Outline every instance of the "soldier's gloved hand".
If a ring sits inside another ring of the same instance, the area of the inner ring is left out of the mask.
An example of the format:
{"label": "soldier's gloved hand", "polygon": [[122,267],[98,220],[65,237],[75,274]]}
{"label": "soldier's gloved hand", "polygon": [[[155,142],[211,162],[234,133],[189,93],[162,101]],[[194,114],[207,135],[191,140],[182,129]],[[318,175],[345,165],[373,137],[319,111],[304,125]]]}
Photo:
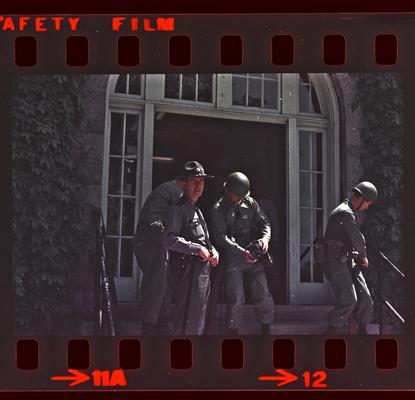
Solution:
{"label": "soldier's gloved hand", "polygon": [[368,263],[368,259],[367,257],[363,257],[359,259],[360,265],[361,266],[367,268],[368,268],[369,262]]}
{"label": "soldier's gloved hand", "polygon": [[199,255],[198,255],[201,261],[209,261],[211,255],[208,249],[202,246],[200,250]]}
{"label": "soldier's gloved hand", "polygon": [[219,253],[215,250],[217,249],[213,248],[210,255],[209,262],[212,267],[216,267],[218,265],[219,261]]}
{"label": "soldier's gloved hand", "polygon": [[243,256],[246,262],[251,263],[249,264],[253,264],[257,262],[257,260],[253,258],[252,257],[249,251],[245,250],[243,254]]}
{"label": "soldier's gloved hand", "polygon": [[264,254],[268,251],[268,242],[264,241],[266,240],[260,239],[259,238],[259,243]]}

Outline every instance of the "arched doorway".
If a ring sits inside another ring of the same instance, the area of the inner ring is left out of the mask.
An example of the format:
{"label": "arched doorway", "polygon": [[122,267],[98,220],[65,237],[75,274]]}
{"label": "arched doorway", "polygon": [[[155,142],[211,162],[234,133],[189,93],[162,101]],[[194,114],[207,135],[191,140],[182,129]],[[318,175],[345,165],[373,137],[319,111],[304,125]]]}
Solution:
{"label": "arched doorway", "polygon": [[114,75],[109,78],[103,173],[102,205],[108,226],[109,254],[117,275],[118,298],[125,301],[137,301],[139,294],[139,275],[130,244],[134,229],[142,203],[153,187],[172,176],[188,159],[198,159],[219,178],[207,189],[201,204],[207,215],[209,206],[220,196],[222,179],[232,170],[242,170],[266,187],[266,194],[277,206],[280,219],[279,266],[275,276],[274,297],[278,303],[299,304],[323,304],[329,301],[329,290],[319,268],[312,260],[312,241],[326,221],[328,213],[338,201],[339,152],[338,123],[338,108],[333,87],[328,74],[188,74],[150,75]]}

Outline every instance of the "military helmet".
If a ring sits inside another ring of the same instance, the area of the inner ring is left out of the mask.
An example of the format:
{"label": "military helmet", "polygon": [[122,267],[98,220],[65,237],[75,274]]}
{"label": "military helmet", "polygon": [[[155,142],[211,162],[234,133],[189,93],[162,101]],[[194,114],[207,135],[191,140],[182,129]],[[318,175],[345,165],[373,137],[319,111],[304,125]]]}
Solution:
{"label": "military helmet", "polygon": [[245,197],[249,193],[250,187],[250,183],[248,177],[244,174],[240,172],[232,172],[227,178],[224,185],[224,189],[228,192],[236,195],[240,197]]}
{"label": "military helmet", "polygon": [[359,183],[353,188],[354,193],[355,192],[356,192],[361,196],[370,201],[375,202],[377,198],[378,193],[376,188],[372,183],[367,181],[364,181]]}

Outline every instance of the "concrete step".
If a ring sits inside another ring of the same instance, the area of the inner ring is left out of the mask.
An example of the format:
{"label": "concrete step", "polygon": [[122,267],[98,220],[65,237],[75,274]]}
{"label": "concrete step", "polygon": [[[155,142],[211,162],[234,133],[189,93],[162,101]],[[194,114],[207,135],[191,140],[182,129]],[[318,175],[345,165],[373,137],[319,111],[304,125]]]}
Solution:
{"label": "concrete step", "polygon": [[[333,309],[333,305],[275,305],[274,312],[274,320],[292,320],[323,321],[327,320],[328,313]],[[118,303],[120,320],[125,321],[134,321],[139,319],[139,307],[137,303]],[[244,320],[254,322],[256,321],[254,307],[253,305],[247,304],[244,307]],[[225,304],[217,304],[214,313],[215,317],[219,318],[220,314],[225,312]]]}
{"label": "concrete step", "polygon": [[[299,335],[323,335],[327,327],[327,322],[317,322],[293,320],[294,321],[284,321],[274,322],[270,327],[270,331],[272,335],[286,335],[290,336]],[[121,323],[120,330],[120,336],[140,336],[142,332],[142,327],[140,323],[134,322],[124,322]],[[245,322],[240,326],[239,335],[260,335],[260,324],[247,323]],[[210,330],[207,334],[226,335],[226,329],[222,326],[220,330],[217,324],[213,324]],[[370,334],[379,334],[379,324],[370,324],[368,329]]]}
{"label": "concrete step", "polygon": [[[333,309],[333,305],[275,305],[274,314],[274,322],[270,328],[271,334],[276,335],[323,335],[327,327],[327,319],[329,312]],[[139,308],[137,303],[119,303],[120,336],[140,336],[143,328],[139,322]],[[256,320],[254,305],[245,304],[243,308],[243,322],[240,329],[240,335],[255,335],[260,334],[260,325]],[[226,334],[224,323],[226,305],[223,304],[216,305],[211,324],[207,334]],[[378,334],[380,329],[376,323],[369,326],[369,334]],[[86,335],[93,333],[86,333],[92,330],[91,326],[85,326],[83,330]]]}

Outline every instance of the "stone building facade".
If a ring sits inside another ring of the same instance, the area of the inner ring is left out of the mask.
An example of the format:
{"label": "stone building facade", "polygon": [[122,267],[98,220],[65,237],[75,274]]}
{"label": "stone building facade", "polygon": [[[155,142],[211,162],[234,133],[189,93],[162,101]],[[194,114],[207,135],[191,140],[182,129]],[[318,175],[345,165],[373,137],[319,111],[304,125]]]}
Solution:
{"label": "stone building facade", "polygon": [[[118,299],[122,302],[139,302],[140,273],[129,246],[139,211],[145,198],[154,186],[174,175],[183,161],[194,158],[202,160],[218,177],[217,182],[206,188],[207,198],[203,205],[207,208],[218,194],[224,177],[234,169],[244,170],[251,178],[266,186],[266,194],[277,206],[281,233],[278,248],[278,268],[269,276],[276,304],[331,304],[331,292],[318,266],[313,263],[310,246],[314,237],[325,223],[330,212],[342,197],[346,197],[360,176],[360,168],[362,116],[353,106],[355,91],[355,74],[232,74],[142,75],[88,75],[81,95],[86,111],[86,118],[82,125],[82,141],[78,165],[83,172],[84,186],[90,207],[101,207],[108,230],[108,259],[115,270]],[[91,258],[95,251],[95,244],[93,240],[85,243],[77,275],[77,301],[87,313],[93,308],[93,286]],[[91,221],[85,216],[85,229],[92,231]]]}

